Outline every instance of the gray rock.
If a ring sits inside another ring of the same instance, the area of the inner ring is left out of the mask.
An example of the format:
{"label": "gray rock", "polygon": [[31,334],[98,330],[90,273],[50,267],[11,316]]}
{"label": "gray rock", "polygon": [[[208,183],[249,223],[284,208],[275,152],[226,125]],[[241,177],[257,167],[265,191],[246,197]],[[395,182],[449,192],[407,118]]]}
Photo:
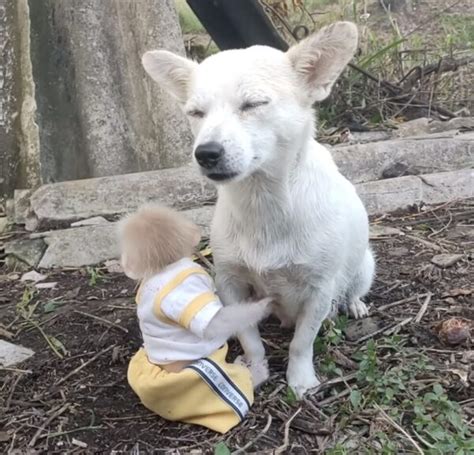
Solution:
{"label": "gray rock", "polygon": [[[392,135],[390,131],[371,131],[367,132],[351,132],[352,137],[349,142],[349,144],[374,142],[386,140],[391,139]],[[338,147],[338,145],[335,146]]]}
{"label": "gray rock", "polygon": [[39,263],[39,268],[72,267],[79,267],[96,264],[118,257],[118,248],[116,236],[115,224],[111,223],[106,225],[88,226],[48,232],[50,233],[44,238],[47,248]]}
{"label": "gray rock", "polygon": [[397,257],[403,257],[409,254],[410,250],[408,248],[404,247],[395,247],[388,249],[387,252],[390,256]]}
{"label": "gray rock", "polygon": [[405,163],[399,162],[391,164],[385,168],[382,172],[382,179],[394,178],[409,175],[416,175],[420,172],[415,172]]}
{"label": "gray rock", "polygon": [[19,281],[32,281],[36,283],[42,281],[43,281],[49,276],[38,273],[34,270],[32,270],[28,272],[22,275],[22,276]]}
{"label": "gray rock", "polygon": [[365,144],[350,145],[333,148],[331,152],[342,173],[353,183],[360,183],[376,181],[385,178],[392,178],[401,176],[445,172],[474,166],[474,133],[457,134],[453,132],[416,138],[396,139]]}
{"label": "gray rock", "polygon": [[109,223],[105,218],[100,216],[95,216],[97,217],[94,217],[79,221],[71,223],[71,227],[91,226],[92,225],[101,225]]}
{"label": "gray rock", "polygon": [[443,121],[433,120],[426,118],[421,118],[413,120],[400,124],[393,134],[396,137],[405,137],[429,134],[432,133],[438,133],[466,128],[474,128],[474,117],[457,117],[459,118],[454,118],[448,121]]}
{"label": "gray rock", "polygon": [[13,258],[9,261],[10,266],[14,264],[16,259],[31,267],[36,268],[46,248],[45,242],[41,239],[25,239],[8,242],[5,246],[5,253]]}
{"label": "gray rock", "polygon": [[[117,238],[117,222],[97,225],[80,227],[40,233],[44,238],[47,248],[39,264],[39,268],[54,268],[90,266],[119,258],[119,252]],[[182,212],[201,227],[203,237],[209,237],[209,229],[214,207],[210,206]],[[113,261],[108,264],[116,265]]]}
{"label": "gray rock", "polygon": [[205,206],[200,208],[188,210],[183,213],[188,217],[196,224],[201,227],[201,236],[204,238],[209,238],[210,232],[210,227],[212,219],[214,212],[215,206]]}
{"label": "gray rock", "polygon": [[123,273],[123,269],[119,260],[115,259],[105,261],[104,265],[109,273]]}
{"label": "gray rock", "polygon": [[348,324],[344,331],[346,338],[350,341],[356,341],[361,338],[365,336],[375,332],[381,328],[381,320],[371,317],[355,320],[351,320]]}
{"label": "gray rock", "polygon": [[456,264],[457,262],[463,258],[463,254],[439,254],[432,257],[431,262],[436,265],[442,268],[448,268]]}
{"label": "gray rock", "polygon": [[365,204],[369,214],[373,215],[385,213],[408,207],[422,202],[426,204],[436,204],[474,197],[474,170],[470,169],[430,174],[425,174],[418,176],[408,176],[360,184],[355,186]]}
{"label": "gray rock", "polygon": [[399,124],[396,130],[394,130],[393,135],[396,137],[409,137],[428,134],[431,131],[429,126],[431,119],[427,118],[419,118]]}
{"label": "gray rock", "polygon": [[20,345],[16,345],[12,343],[2,340],[0,340],[0,364],[4,367],[12,367],[26,360],[34,355],[34,351],[31,350]]}
{"label": "gray rock", "polygon": [[[215,197],[215,190],[212,185],[203,183],[196,178],[196,171],[191,167],[141,174],[136,174],[83,181],[66,182],[42,187],[33,195],[32,205],[40,216],[47,219],[56,219],[85,218],[92,215],[121,213],[134,210],[141,204],[152,201],[160,202],[170,206],[179,207],[198,205],[203,199],[210,200]],[[357,189],[370,215],[386,213],[424,202],[428,204],[440,203],[460,198],[474,196],[473,170],[466,170],[418,176],[409,176],[358,184]],[[42,237],[48,246],[39,264],[40,267],[78,267],[100,263],[118,257],[116,241],[115,223],[106,222],[102,224],[76,227],[69,229],[38,233],[31,236],[34,241]],[[201,227],[203,237],[209,237],[209,228],[214,208],[210,205],[184,212]],[[371,237],[374,238],[401,234],[397,229],[372,227]],[[121,182],[121,191],[117,190],[117,180]]]}
{"label": "gray rock", "polygon": [[431,204],[435,204],[462,199],[474,197],[474,169],[463,170],[425,175],[419,177],[423,183],[423,202]]}
{"label": "gray rock", "polygon": [[366,207],[369,214],[381,214],[394,211],[400,209],[404,209],[411,205],[418,204],[422,201],[422,181],[417,177],[411,176],[397,178],[360,184],[356,186],[359,194]]}
{"label": "gray rock", "polygon": [[136,210],[141,205],[151,202],[161,203],[171,207],[186,209],[199,206],[204,202],[215,199],[216,191],[214,186],[200,177],[198,171],[192,166],[186,166],[180,168],[91,179],[78,180],[45,185],[38,189],[31,198],[31,206],[40,220],[53,221],[77,220],[97,216],[119,214]]}
{"label": "gray rock", "polygon": [[[213,185],[201,178],[194,166],[189,165],[184,167],[143,173],[121,175],[110,177],[63,182],[41,186],[31,197],[31,208],[41,221],[77,220],[102,215],[118,214],[135,210],[138,206],[150,201],[163,203],[172,207],[186,209],[200,206],[204,203],[215,199],[216,191]],[[452,134],[436,139],[402,139],[334,148],[332,153],[343,174],[355,183],[373,182],[381,179],[386,171],[399,163],[404,163],[412,170],[411,174],[425,174],[430,172],[449,171],[465,167],[471,167],[474,163],[474,133],[456,135]],[[401,172],[388,175],[393,177]]]}

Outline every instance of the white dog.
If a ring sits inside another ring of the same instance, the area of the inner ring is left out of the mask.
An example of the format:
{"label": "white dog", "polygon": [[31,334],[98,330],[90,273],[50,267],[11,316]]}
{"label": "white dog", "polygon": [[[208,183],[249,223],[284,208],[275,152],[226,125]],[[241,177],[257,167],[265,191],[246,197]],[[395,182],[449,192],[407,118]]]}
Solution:
{"label": "white dog", "polygon": [[[366,212],[352,184],[340,174],[329,152],[314,140],[315,120],[312,104],[326,98],[336,80],[355,52],[357,43],[357,29],[351,22],[339,22],[325,28],[284,52],[265,46],[254,46],[247,49],[224,51],[208,58],[200,64],[162,50],[146,52],[142,62],[148,74],[180,102],[189,118],[195,137],[194,156],[203,175],[215,182],[218,188],[218,200],[212,228],[211,239],[217,273],[216,282],[221,299],[227,304],[246,300],[253,293],[274,298],[278,303],[275,312],[284,324],[293,323],[297,326],[290,346],[287,381],[299,397],[319,383],[313,367],[313,343],[323,321],[330,313],[333,301],[343,303],[354,317],[366,316],[367,308],[360,298],[370,290],[374,272],[374,260],[368,244],[368,221]],[[246,361],[258,384],[269,377],[264,348],[257,327],[239,333]]]}

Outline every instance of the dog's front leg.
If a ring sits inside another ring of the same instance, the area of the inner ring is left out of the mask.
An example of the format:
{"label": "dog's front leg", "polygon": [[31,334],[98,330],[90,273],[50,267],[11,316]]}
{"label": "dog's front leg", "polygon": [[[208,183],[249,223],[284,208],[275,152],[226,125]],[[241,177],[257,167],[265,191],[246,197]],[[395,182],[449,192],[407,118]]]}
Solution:
{"label": "dog's front leg", "polygon": [[315,373],[313,362],[313,345],[322,323],[330,313],[334,287],[333,283],[328,283],[314,290],[313,295],[303,304],[303,308],[297,319],[294,336],[290,344],[289,355],[289,362],[287,372],[287,380],[289,385],[293,390],[298,398],[302,398],[306,391],[319,385],[320,383]]}
{"label": "dog's front leg", "polygon": [[[244,351],[244,357],[240,356],[236,359],[236,363],[240,363],[246,365],[249,369],[251,373],[254,388],[267,380],[269,376],[268,363],[265,357],[265,350],[257,325],[238,333],[237,337]],[[216,274],[215,281],[219,297],[224,305],[246,302],[251,297],[250,286],[246,283],[242,282],[242,279],[234,274],[227,273],[223,269]]]}

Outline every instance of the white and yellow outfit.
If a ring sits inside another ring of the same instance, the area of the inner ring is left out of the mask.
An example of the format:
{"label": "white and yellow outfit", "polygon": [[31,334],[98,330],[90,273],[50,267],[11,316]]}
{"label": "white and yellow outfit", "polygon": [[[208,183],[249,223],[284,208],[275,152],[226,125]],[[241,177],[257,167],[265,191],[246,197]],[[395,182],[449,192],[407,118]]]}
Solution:
{"label": "white and yellow outfit", "polygon": [[[223,306],[215,293],[213,281],[203,268],[188,258],[184,258],[143,283],[137,295],[137,312],[144,345],[131,360],[128,371],[128,381],[145,406],[166,419],[198,424],[223,434],[242,420],[253,402],[253,390],[250,372],[244,366],[226,363],[227,346],[223,338],[204,339],[203,335],[209,323]],[[193,361],[178,373],[168,372],[159,365],[171,364],[177,361]]]}

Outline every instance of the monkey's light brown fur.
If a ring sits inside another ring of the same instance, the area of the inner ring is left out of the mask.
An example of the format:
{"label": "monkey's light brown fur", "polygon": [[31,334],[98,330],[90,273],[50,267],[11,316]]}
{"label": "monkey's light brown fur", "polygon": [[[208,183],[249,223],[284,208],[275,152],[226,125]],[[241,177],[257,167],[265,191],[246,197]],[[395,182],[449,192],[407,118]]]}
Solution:
{"label": "monkey's light brown fur", "polygon": [[136,279],[145,279],[159,272],[167,266],[181,259],[192,255],[194,247],[200,242],[200,231],[198,227],[180,213],[165,207],[153,205],[148,205],[140,208],[137,212],[126,217],[119,223],[119,229],[122,257],[122,265],[126,274],[130,277]]}

